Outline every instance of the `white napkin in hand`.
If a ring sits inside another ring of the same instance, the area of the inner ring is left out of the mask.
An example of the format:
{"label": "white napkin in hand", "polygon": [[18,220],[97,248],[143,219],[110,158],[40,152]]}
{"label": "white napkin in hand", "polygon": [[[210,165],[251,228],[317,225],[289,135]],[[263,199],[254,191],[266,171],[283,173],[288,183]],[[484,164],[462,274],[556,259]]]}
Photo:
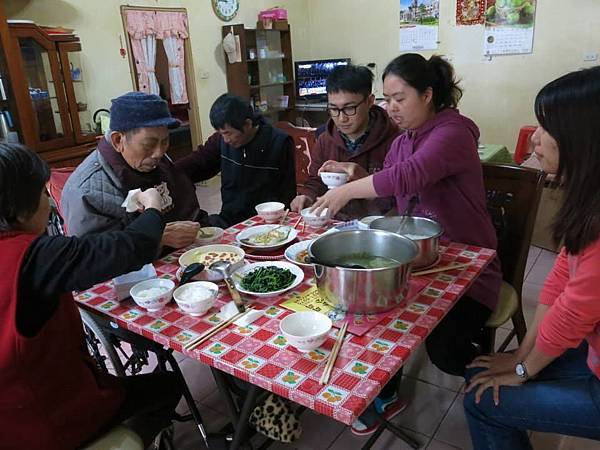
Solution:
{"label": "white napkin in hand", "polygon": [[126,198],[121,205],[122,207],[126,208],[126,212],[131,213],[136,212],[139,208],[140,204],[137,200],[137,194],[141,193],[141,189],[135,189],[129,191]]}

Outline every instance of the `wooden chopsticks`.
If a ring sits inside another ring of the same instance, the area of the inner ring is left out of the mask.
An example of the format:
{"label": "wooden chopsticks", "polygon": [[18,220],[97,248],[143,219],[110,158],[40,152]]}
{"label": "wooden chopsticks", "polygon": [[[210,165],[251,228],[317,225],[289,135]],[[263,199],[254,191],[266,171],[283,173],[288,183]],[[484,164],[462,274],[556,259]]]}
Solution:
{"label": "wooden chopsticks", "polygon": [[303,219],[302,216],[300,216],[293,226],[294,230],[297,227],[302,220]]}
{"label": "wooden chopsticks", "polygon": [[254,309],[251,305],[243,312],[238,313],[227,320],[211,328],[195,339],[191,341],[184,345],[184,349],[190,351],[196,347],[212,337],[220,331],[225,328],[238,319],[247,313],[248,311]]}
{"label": "wooden chopsticks", "polygon": [[459,269],[463,269],[469,266],[469,263],[456,263],[448,265],[421,271],[411,273],[412,276],[421,276],[446,271]]}
{"label": "wooden chopsticks", "polygon": [[330,354],[324,371],[320,379],[320,384],[323,385],[328,384],[336,360],[344,340],[348,325],[348,322],[345,322],[338,332],[338,336]]}
{"label": "wooden chopsticks", "polygon": [[289,209],[286,209],[283,216],[280,221],[279,223],[280,225],[284,224],[285,221],[289,213]]}

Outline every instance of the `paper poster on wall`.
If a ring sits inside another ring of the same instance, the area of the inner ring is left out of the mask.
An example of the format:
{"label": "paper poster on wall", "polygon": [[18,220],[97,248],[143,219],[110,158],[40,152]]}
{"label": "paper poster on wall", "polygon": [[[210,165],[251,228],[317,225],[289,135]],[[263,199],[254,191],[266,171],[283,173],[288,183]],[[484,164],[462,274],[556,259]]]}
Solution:
{"label": "paper poster on wall", "polygon": [[486,0],[456,0],[456,25],[469,25],[484,24],[485,18],[484,11],[485,13],[485,6]]}
{"label": "paper poster on wall", "polygon": [[400,41],[400,51],[434,50],[438,48],[439,8],[439,0],[400,0],[400,15],[399,19],[400,31],[399,35]]}
{"label": "paper poster on wall", "polygon": [[532,52],[535,23],[535,0],[487,0],[485,16],[484,50],[486,55],[526,54]]}

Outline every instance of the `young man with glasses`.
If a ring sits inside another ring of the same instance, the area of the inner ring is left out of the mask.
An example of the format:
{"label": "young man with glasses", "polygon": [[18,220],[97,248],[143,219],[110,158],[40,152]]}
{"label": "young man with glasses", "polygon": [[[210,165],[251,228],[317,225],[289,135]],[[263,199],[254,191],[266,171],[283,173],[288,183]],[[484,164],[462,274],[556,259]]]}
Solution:
{"label": "young man with glasses", "polygon": [[[328,109],[330,117],[314,148],[311,152],[311,162],[309,168],[309,178],[304,186],[298,189],[298,194],[291,204],[291,210],[299,212],[304,208],[312,205],[316,198],[326,192],[328,187],[320,180],[319,171],[345,172],[336,163],[355,163],[356,176],[350,179],[358,178],[381,170],[390,145],[400,131],[384,110],[374,104],[375,97],[372,93],[373,74],[367,67],[348,65],[338,67],[332,71],[327,81]],[[376,200],[352,200],[335,218],[346,220],[372,215],[384,214],[394,206],[393,199],[380,199]]]}

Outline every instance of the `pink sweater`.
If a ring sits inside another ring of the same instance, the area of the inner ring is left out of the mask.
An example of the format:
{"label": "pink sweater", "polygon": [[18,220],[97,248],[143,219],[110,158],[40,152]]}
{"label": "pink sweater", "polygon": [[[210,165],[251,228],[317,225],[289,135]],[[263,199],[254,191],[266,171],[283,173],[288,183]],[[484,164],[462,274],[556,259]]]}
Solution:
{"label": "pink sweater", "polygon": [[600,238],[576,255],[568,255],[564,248],[559,255],[550,274],[546,280],[539,299],[540,303],[551,306],[539,325],[536,343],[536,349],[549,356],[558,356],[568,349],[578,347],[585,338],[589,343],[589,352],[587,362],[591,370],[600,378]]}

